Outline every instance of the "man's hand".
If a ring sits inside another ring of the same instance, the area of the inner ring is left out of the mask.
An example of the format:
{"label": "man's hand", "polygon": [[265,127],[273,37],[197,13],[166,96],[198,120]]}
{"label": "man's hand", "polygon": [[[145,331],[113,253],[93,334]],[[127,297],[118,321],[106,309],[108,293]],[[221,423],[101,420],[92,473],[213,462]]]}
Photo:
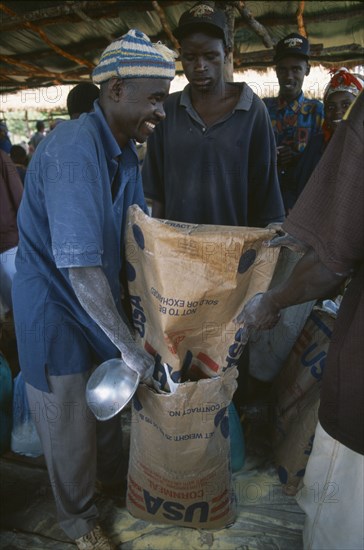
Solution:
{"label": "man's hand", "polygon": [[282,223],[284,222],[272,222],[265,227],[265,229],[267,229],[275,231],[278,235],[282,235],[286,233],[282,230]]}
{"label": "man's hand", "polygon": [[285,168],[292,164],[297,156],[297,153],[294,152],[292,148],[286,145],[282,146],[278,146],[277,149],[277,163],[279,168]]}
{"label": "man's hand", "polygon": [[144,350],[138,344],[134,343],[128,343],[130,344],[121,347],[122,358],[128,366],[139,374],[142,380],[150,379],[153,374],[155,363],[154,357]]}
{"label": "man's hand", "polygon": [[280,317],[280,312],[278,308],[270,297],[269,292],[257,294],[250,299],[245,305],[243,309],[237,317],[236,322],[244,326],[248,330],[254,329],[261,330],[269,329],[275,326]]}
{"label": "man's hand", "polygon": [[271,239],[263,243],[266,247],[270,248],[279,247],[283,246],[288,248],[295,252],[301,253],[305,253],[309,248],[307,244],[286,233],[282,231],[278,231],[276,235]]}

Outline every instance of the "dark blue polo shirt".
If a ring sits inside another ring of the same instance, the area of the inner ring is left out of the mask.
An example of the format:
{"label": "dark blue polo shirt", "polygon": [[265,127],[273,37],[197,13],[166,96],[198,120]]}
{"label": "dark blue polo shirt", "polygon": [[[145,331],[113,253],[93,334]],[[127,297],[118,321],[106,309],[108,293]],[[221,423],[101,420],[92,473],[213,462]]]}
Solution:
{"label": "dark blue polo shirt", "polygon": [[283,221],[284,212],[276,169],[276,146],[268,113],[263,103],[247,84],[236,83],[240,90],[240,98],[234,110],[208,128],[193,107],[190,99],[189,85],[182,91],[170,95],[165,102],[166,119],[158,125],[148,142],[142,172],[145,196],[165,204],[165,218],[190,223],[259,227],[263,227],[272,222]]}
{"label": "dark blue polo shirt", "polygon": [[[146,211],[136,151],[133,142],[121,150],[111,132],[100,107],[96,101],[95,112],[82,116],[77,120],[61,122],[39,145],[28,168],[25,189],[18,216],[19,244],[13,290],[14,313],[21,368],[26,381],[40,390],[48,391],[46,374],[61,375],[81,372],[89,369],[94,362],[117,356],[119,352],[79,303],[69,281],[68,268],[101,266],[107,278],[117,307],[121,312],[119,275],[122,265],[123,236],[127,208],[132,204],[138,204]],[[119,187],[116,197],[112,200],[111,185],[116,175]]]}

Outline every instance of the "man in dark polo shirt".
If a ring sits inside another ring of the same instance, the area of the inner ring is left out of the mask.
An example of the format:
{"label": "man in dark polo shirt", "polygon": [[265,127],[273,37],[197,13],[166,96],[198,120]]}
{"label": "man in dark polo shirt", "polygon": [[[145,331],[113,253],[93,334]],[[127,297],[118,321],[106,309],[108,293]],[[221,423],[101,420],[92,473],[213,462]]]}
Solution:
{"label": "man in dark polo shirt", "polygon": [[144,190],[147,197],[153,201],[152,216],[188,223],[263,227],[272,222],[283,221],[284,211],[276,171],[276,151],[274,138],[269,118],[263,103],[246,83],[233,83],[224,81],[224,64],[229,52],[225,13],[205,4],[199,4],[182,14],[175,34],[181,45],[180,55],[184,71],[189,83],[182,92],[171,94],[165,104],[166,118],[155,130],[148,140],[142,173]]}
{"label": "man in dark polo shirt", "polygon": [[[174,34],[179,40],[182,65],[189,84],[182,91],[170,95],[165,102],[166,119],[158,126],[148,140],[142,171],[143,185],[146,197],[152,200],[152,213],[154,217],[188,223],[239,226],[264,227],[273,222],[281,222],[284,218],[284,211],[276,168],[276,147],[270,120],[263,103],[246,83],[225,82],[224,67],[229,51],[225,13],[201,2],[183,13]],[[248,345],[239,362],[240,377],[247,372]],[[239,407],[244,398],[247,384],[242,383],[234,398]]]}
{"label": "man in dark polo shirt", "polygon": [[306,523],[304,529],[304,548],[326,550],[363,549],[364,485],[364,376],[363,353],[364,315],[364,237],[363,136],[364,96],[362,92],[338,127],[317,167],[314,171],[296,205],[283,226],[288,235],[274,239],[267,245],[303,245],[307,250],[287,281],[265,293],[254,296],[246,305],[237,320],[247,326],[264,329],[274,326],[278,319],[280,310],[290,305],[326,296],[336,289],[346,278],[351,278],[342,301],[332,337],[323,377],[319,418],[313,449],[306,471],[303,488],[297,501],[306,513]]}

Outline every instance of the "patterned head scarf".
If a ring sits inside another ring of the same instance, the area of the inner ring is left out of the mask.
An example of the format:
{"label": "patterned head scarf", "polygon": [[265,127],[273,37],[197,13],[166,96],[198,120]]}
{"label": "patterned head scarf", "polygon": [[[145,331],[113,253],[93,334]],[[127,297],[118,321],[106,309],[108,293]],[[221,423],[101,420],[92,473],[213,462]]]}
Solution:
{"label": "patterned head scarf", "polygon": [[334,69],[330,70],[331,79],[325,89],[323,98],[324,102],[327,100],[330,95],[336,92],[341,92],[345,91],[350,93],[356,97],[363,88],[363,78],[359,75],[354,74],[349,71],[344,67],[338,69]]}

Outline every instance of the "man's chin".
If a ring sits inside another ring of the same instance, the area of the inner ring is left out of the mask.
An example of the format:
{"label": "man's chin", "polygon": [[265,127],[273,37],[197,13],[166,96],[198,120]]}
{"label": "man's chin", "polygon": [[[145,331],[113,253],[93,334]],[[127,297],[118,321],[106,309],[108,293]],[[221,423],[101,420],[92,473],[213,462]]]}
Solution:
{"label": "man's chin", "polygon": [[281,96],[290,101],[296,99],[300,94],[300,90],[294,89],[282,89],[280,93]]}

